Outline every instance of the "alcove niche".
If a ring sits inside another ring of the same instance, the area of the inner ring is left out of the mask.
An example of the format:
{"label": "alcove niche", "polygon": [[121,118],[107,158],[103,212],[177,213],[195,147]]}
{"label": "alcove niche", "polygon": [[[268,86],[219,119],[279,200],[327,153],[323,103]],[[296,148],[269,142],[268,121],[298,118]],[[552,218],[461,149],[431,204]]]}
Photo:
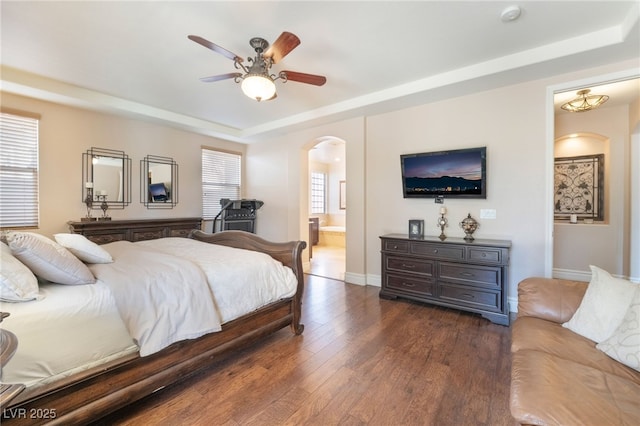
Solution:
{"label": "alcove niche", "polygon": [[565,223],[570,221],[571,216],[580,223],[607,223],[609,217],[608,213],[609,195],[608,187],[610,170],[610,160],[609,139],[601,135],[589,133],[573,133],[556,139],[554,145],[554,218],[556,222]]}

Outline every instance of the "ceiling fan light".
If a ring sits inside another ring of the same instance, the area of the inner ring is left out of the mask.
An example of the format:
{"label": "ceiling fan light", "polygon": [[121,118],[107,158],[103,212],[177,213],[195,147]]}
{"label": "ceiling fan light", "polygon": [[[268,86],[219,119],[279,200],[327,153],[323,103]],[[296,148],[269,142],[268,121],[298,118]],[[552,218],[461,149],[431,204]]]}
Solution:
{"label": "ceiling fan light", "polygon": [[276,94],[276,87],[274,82],[268,75],[256,74],[248,74],[243,79],[241,86],[243,93],[247,96],[258,101],[271,99]]}

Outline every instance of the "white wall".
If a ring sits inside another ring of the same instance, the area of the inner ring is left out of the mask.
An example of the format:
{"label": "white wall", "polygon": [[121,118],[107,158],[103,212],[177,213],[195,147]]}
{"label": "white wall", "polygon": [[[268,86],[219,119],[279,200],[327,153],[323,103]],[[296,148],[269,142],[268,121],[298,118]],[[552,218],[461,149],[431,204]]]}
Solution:
{"label": "white wall", "polygon": [[[146,122],[39,101],[2,92],[2,107],[40,114],[39,143],[40,168],[39,173],[40,215],[40,227],[35,231],[50,236],[59,232],[67,232],[66,221],[77,220],[86,215],[86,207],[82,201],[82,153],[92,147],[122,150],[132,159],[131,204],[122,210],[109,210],[108,214],[114,219],[131,219],[185,217],[200,217],[202,213],[201,186],[201,145],[241,152],[245,152],[245,145],[216,139]],[[173,157],[179,166],[179,203],[174,209],[147,209],[140,201],[140,160],[148,155]]]}
{"label": "white wall", "polygon": [[340,209],[340,185],[341,181],[346,181],[346,172],[344,163],[340,162],[334,162],[329,165],[330,169],[328,177],[329,179],[328,203],[329,221],[329,225],[336,226],[346,226],[346,209]]}
{"label": "white wall", "polygon": [[640,282],[640,100],[639,100],[630,106],[629,123],[630,121],[630,153],[629,157],[630,169],[630,216],[629,220],[630,256],[629,274],[631,281]]}

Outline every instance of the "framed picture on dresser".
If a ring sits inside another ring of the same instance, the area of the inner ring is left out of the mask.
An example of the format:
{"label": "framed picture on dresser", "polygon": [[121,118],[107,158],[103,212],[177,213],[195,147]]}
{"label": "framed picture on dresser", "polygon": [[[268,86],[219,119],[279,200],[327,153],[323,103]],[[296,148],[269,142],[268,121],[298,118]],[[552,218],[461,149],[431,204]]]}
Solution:
{"label": "framed picture on dresser", "polygon": [[409,220],[409,231],[408,229],[409,238],[422,238],[424,234],[424,221],[422,220]]}

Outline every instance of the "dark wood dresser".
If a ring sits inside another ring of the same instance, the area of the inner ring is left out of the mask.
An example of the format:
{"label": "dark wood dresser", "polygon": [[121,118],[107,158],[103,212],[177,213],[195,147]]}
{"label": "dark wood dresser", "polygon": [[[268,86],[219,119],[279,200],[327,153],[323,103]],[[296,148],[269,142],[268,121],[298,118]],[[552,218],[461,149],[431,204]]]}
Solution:
{"label": "dark wood dresser", "polygon": [[382,282],[380,297],[390,299],[400,297],[477,313],[493,322],[504,325],[509,325],[508,294],[508,270],[511,242],[504,240],[477,239],[472,241],[466,241],[461,238],[448,238],[442,242],[438,237],[409,238],[403,234],[381,235],[382,253]]}
{"label": "dark wood dresser", "polygon": [[201,218],[175,218],[171,219],[153,219],[131,220],[91,221],[68,221],[69,232],[84,235],[90,240],[98,244],[102,244],[124,240],[135,242],[136,241],[148,240],[166,237],[187,237],[192,229],[201,229]]}

